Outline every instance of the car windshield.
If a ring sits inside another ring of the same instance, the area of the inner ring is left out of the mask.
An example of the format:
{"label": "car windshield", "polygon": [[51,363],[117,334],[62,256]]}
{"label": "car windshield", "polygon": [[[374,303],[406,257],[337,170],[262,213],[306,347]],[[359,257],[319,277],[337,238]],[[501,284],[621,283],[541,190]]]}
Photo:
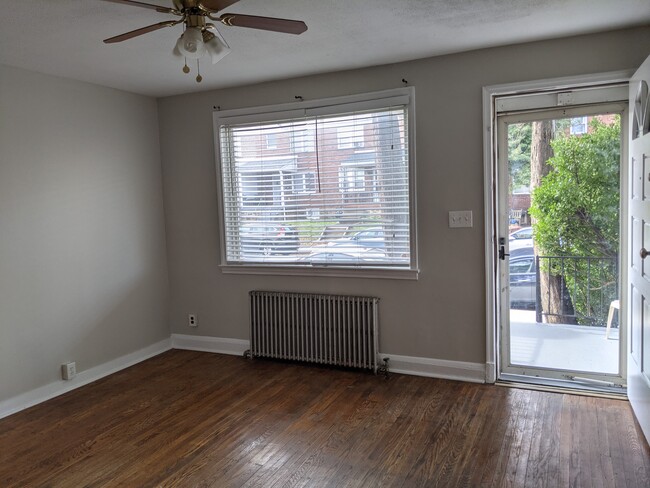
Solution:
{"label": "car windshield", "polygon": [[510,261],[510,274],[516,274],[525,273],[529,272],[532,263],[532,259],[522,259],[524,260]]}
{"label": "car windshield", "polygon": [[518,239],[527,239],[532,238],[532,227],[528,227],[528,228],[521,229],[510,234],[511,238]]}

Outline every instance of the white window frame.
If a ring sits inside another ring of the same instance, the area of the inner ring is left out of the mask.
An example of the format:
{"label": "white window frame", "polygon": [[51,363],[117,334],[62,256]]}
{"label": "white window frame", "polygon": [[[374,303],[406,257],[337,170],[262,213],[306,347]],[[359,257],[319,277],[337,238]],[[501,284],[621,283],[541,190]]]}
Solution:
{"label": "white window frame", "polygon": [[[213,113],[215,153],[219,207],[220,251],[220,268],[223,273],[265,275],[309,276],[398,279],[417,280],[419,273],[418,265],[416,215],[415,112],[415,87],[404,87],[397,89],[354,95],[258,107],[227,110],[218,110]],[[407,106],[407,132],[409,180],[410,263],[408,268],[373,266],[363,266],[357,267],[330,265],[295,266],[272,263],[257,264],[237,263],[228,263],[226,258],[225,225],[220,149],[221,145],[220,130],[221,125],[257,122],[261,123],[286,118],[296,118],[311,115],[326,115],[356,111],[377,109],[400,104]]]}

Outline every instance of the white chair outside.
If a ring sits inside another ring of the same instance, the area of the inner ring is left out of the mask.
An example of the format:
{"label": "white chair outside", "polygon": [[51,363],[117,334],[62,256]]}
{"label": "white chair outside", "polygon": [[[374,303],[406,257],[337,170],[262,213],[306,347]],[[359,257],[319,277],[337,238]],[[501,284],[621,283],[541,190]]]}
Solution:
{"label": "white chair outside", "polygon": [[604,338],[609,339],[609,336],[611,328],[615,310],[620,312],[620,302],[619,300],[615,300],[611,302],[608,315],[606,333]]}

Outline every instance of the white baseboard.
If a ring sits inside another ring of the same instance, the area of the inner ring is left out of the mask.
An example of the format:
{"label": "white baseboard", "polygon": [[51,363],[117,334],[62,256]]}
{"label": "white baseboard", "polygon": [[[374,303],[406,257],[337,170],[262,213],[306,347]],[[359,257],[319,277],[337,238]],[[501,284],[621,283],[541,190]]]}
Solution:
{"label": "white baseboard", "polygon": [[[485,383],[486,365],[481,363],[473,363],[396,355],[380,353],[380,358],[389,357],[389,370],[396,373],[481,383]],[[172,334],[172,348],[235,355],[241,355],[251,346],[248,340],[176,334]]]}
{"label": "white baseboard", "polygon": [[241,355],[250,348],[250,341],[246,340],[226,338],[222,338],[207,336],[200,336],[177,334],[171,334],[171,340],[172,348],[179,349],[235,355]]}
{"label": "white baseboard", "polygon": [[486,366],[482,363],[474,363],[427,358],[403,356],[390,354],[380,353],[381,358],[389,357],[389,371],[391,372],[412,375],[480,383],[484,383]]}
{"label": "white baseboard", "polygon": [[0,402],[0,418],[5,417],[90,383],[171,349],[171,339],[165,339],[159,342],[102,364],[80,372],[71,380],[66,381],[62,380],[51,383]]}

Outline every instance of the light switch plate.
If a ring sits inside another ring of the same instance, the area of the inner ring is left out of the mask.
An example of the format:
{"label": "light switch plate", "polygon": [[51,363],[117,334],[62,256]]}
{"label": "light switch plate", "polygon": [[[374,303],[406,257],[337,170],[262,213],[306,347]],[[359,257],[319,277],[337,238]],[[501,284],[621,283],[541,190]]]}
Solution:
{"label": "light switch plate", "polygon": [[473,227],[473,216],[471,210],[465,211],[449,211],[449,228]]}

